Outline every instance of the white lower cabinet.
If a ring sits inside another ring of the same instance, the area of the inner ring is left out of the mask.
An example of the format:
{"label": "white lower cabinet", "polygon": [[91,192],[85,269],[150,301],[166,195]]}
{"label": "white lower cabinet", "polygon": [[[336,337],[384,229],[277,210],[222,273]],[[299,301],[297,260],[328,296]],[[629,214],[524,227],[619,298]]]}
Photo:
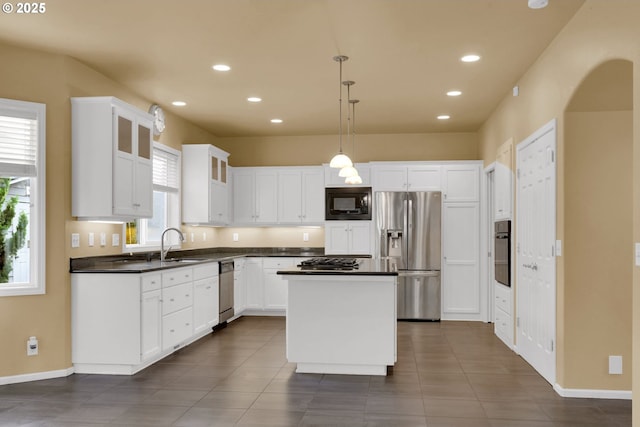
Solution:
{"label": "white lower cabinet", "polygon": [[246,287],[244,277],[245,258],[238,258],[234,260],[234,316],[238,316],[242,314],[246,307]]}
{"label": "white lower cabinet", "polygon": [[287,302],[287,282],[282,277],[277,275],[277,271],[294,266],[294,260],[291,258],[282,258],[278,257],[274,258],[263,258],[264,287],[264,310],[286,310]]}
{"label": "white lower cabinet", "polygon": [[194,273],[193,292],[194,298],[193,302],[194,334],[209,330],[218,324],[219,316],[219,289],[218,266],[217,262],[203,266],[194,267]]}
{"label": "white lower cabinet", "polygon": [[[248,315],[284,315],[287,307],[287,281],[281,276],[277,274],[277,271],[298,265],[305,258],[297,257],[250,257],[244,259],[244,268],[242,271],[244,290],[246,291],[246,304],[244,308],[243,314]],[[235,314],[239,314],[237,310]]]}
{"label": "white lower cabinet", "polygon": [[205,335],[218,322],[218,283],[217,262],[199,266],[169,269],[161,272],[139,273],[75,273],[71,274],[72,296],[71,312],[72,340],[72,361],[75,373],[114,374],[131,375],[140,370]]}
{"label": "white lower cabinet", "polygon": [[193,333],[193,311],[192,307],[188,307],[181,310],[164,315],[163,316],[163,333],[162,338],[163,346],[163,350],[174,348],[173,349],[181,348],[181,343],[189,338]]}
{"label": "white lower cabinet", "polygon": [[140,279],[142,291],[141,306],[141,356],[143,361],[150,359],[160,353],[162,342],[161,328],[162,322],[162,305],[161,274],[149,274],[143,275]]}
{"label": "white lower cabinet", "polygon": [[262,264],[262,258],[246,258],[243,272],[245,287],[246,285],[246,309],[249,310],[255,309],[262,310],[264,303],[263,281]]}
{"label": "white lower cabinet", "polygon": [[495,293],[495,303],[494,307],[495,319],[495,333],[507,346],[512,347],[513,345],[513,333],[514,329],[512,312],[512,294],[511,289],[499,283],[495,283],[494,287]]}

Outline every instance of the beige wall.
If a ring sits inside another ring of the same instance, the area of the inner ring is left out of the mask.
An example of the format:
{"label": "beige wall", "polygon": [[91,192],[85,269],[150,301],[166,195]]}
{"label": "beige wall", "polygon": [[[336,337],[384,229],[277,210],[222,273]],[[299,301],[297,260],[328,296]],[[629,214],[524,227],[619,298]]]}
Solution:
{"label": "beige wall", "polygon": [[[69,98],[73,96],[94,96],[113,95],[146,111],[151,102],[135,94],[71,58],[0,45],[0,97],[46,103],[46,145],[47,224],[46,243],[46,294],[38,296],[5,297],[0,300],[0,377],[30,373],[66,369],[71,366],[69,257],[73,256],[70,247],[70,232],[92,229],[96,232],[120,233],[120,226],[74,222],[71,217],[71,123]],[[185,140],[214,144],[216,138],[168,113],[168,130],[162,137],[164,143],[178,147]],[[39,337],[40,351],[37,357],[26,357],[26,340],[33,335]],[[101,249],[98,245],[91,254],[109,253],[114,250],[109,247]]]}
{"label": "beige wall", "polygon": [[[473,133],[436,133],[428,134],[356,135],[355,156],[351,144],[343,144],[344,151],[356,162],[408,160],[479,160],[478,153],[477,135]],[[233,166],[271,166],[316,165],[327,163],[338,151],[339,146],[338,137],[334,135],[321,135],[317,136],[287,137],[219,138],[216,145],[231,153],[229,163]]]}
{"label": "beige wall", "polygon": [[[631,390],[632,298],[632,225],[632,112],[623,112],[575,112],[565,114],[565,223],[564,260],[565,267],[564,288],[565,313],[564,326],[564,388],[593,389],[595,384],[602,389]],[[626,373],[622,375],[609,375],[607,369],[609,355],[622,355]]]}
{"label": "beige wall", "polygon": [[[499,144],[512,137],[517,144],[553,118],[557,118],[558,154],[557,187],[557,237],[571,248],[566,229],[576,220],[573,206],[567,210],[570,192],[574,191],[577,179],[567,176],[565,165],[567,158],[565,111],[576,89],[590,72],[606,61],[624,58],[638,65],[640,58],[637,41],[640,37],[640,3],[627,1],[608,1],[588,0],[559,35],[519,81],[520,96],[514,97],[508,93],[479,132],[480,156],[488,164],[494,161]],[[618,305],[629,293],[630,286],[637,288],[640,283],[638,268],[632,268],[633,282],[614,286],[598,311],[580,306],[585,300],[576,286],[591,294],[586,302],[592,305],[601,293],[596,278],[587,277],[578,285],[568,283],[577,273],[567,269],[567,251],[557,260],[557,383],[563,387],[582,387],[592,389],[625,388],[632,376],[635,388],[640,387],[640,331],[637,327],[632,333],[631,323],[640,324],[640,292],[633,292],[633,322],[629,320],[628,304]],[[628,202],[615,203],[610,209],[622,207],[627,225],[631,214],[633,234],[620,242],[620,251],[627,267],[631,261],[633,248],[628,241],[640,241],[640,208],[638,183],[640,164],[640,138],[637,133],[623,137],[632,139],[633,162],[633,179],[632,184],[628,169],[623,171],[622,198],[633,188],[633,209],[630,213]],[[629,353],[629,334],[633,335],[635,357],[633,363],[625,360],[623,377],[612,378],[602,372],[608,369],[603,355]],[[634,66],[632,127],[640,128],[640,67]],[[614,319],[603,327],[590,320],[587,327],[578,327],[577,323],[589,315],[598,319]],[[612,193],[619,189],[618,184],[602,175],[603,185],[608,182]],[[609,150],[611,140],[596,141],[603,151]],[[586,164],[572,158],[571,171]],[[629,269],[623,267],[622,281],[629,281]],[[599,235],[592,243],[596,245],[607,243]],[[634,403],[634,413],[640,412],[640,403]],[[640,417],[636,417],[634,425],[640,425]],[[597,347],[599,351],[588,351]]]}

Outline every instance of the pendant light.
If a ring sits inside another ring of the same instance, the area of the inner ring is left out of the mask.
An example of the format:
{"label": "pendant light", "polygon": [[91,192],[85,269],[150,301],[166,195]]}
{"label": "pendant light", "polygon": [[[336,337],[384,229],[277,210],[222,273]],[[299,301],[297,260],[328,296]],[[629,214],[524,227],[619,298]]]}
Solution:
{"label": "pendant light", "polygon": [[[360,101],[357,99],[352,99],[354,100],[349,99],[349,103],[351,104],[352,111],[352,118],[353,122],[352,127],[352,154],[355,158],[355,105]],[[346,184],[362,184],[362,179],[355,168],[353,169],[356,170],[356,174],[348,177],[344,180]]]}
{"label": "pendant light", "polygon": [[[351,133],[351,118],[350,109],[349,105],[351,101],[350,96],[350,87],[356,82],[348,80],[341,83],[347,87],[347,137],[350,137]],[[341,168],[339,172],[339,176],[346,178],[358,175],[356,168],[352,165]]]}
{"label": "pendant light", "polygon": [[333,56],[334,61],[339,62],[340,67],[339,102],[339,153],[332,158],[330,162],[330,167],[335,168],[342,168],[353,165],[351,160],[348,156],[343,153],[342,148],[342,63],[348,59],[348,57],[343,55],[339,55],[334,57]]}

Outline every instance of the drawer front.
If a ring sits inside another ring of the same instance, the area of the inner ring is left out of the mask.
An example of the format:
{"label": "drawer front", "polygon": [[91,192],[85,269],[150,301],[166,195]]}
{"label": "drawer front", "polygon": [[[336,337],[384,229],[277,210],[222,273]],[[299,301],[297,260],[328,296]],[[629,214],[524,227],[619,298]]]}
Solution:
{"label": "drawer front", "polygon": [[163,317],[162,326],[163,333],[162,336],[163,350],[174,347],[180,343],[185,341],[191,337],[193,333],[193,312],[191,307],[190,307]]}
{"label": "drawer front", "polygon": [[192,282],[163,289],[162,304],[163,315],[171,313],[184,308],[189,307],[193,304],[193,287]]}
{"label": "drawer front", "polygon": [[497,336],[498,336],[510,346],[512,345],[513,341],[513,324],[511,315],[504,312],[498,308],[495,311],[495,332]]}
{"label": "drawer front", "polygon": [[217,277],[219,273],[219,267],[217,262],[213,262],[201,266],[197,266],[193,267],[193,280],[199,280],[212,277]]}
{"label": "drawer front", "polygon": [[155,274],[149,275],[142,276],[141,280],[142,292],[144,292],[161,289],[161,282],[162,278],[160,274]]}
{"label": "drawer front", "polygon": [[165,287],[172,286],[183,283],[193,281],[193,268],[180,268],[178,269],[173,269],[169,271],[162,273],[162,286]]}
{"label": "drawer front", "polygon": [[511,290],[502,285],[496,284],[495,287],[495,297],[496,307],[503,311],[507,314],[512,314],[511,294]]}
{"label": "drawer front", "polygon": [[263,269],[275,269],[292,267],[294,264],[294,259],[289,258],[270,257],[272,258],[263,258]]}

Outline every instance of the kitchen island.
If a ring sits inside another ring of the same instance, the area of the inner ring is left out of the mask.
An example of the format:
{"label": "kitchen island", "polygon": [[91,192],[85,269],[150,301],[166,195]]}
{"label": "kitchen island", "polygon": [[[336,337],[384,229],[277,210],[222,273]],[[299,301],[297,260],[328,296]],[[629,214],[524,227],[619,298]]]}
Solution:
{"label": "kitchen island", "polygon": [[359,259],[357,268],[349,270],[298,267],[277,271],[288,283],[288,298],[286,316],[286,349],[288,362],[297,364],[296,373],[350,374],[361,375],[387,375],[387,366],[393,366],[397,358],[397,304],[396,300],[397,286],[397,272],[382,261],[367,259]]}

